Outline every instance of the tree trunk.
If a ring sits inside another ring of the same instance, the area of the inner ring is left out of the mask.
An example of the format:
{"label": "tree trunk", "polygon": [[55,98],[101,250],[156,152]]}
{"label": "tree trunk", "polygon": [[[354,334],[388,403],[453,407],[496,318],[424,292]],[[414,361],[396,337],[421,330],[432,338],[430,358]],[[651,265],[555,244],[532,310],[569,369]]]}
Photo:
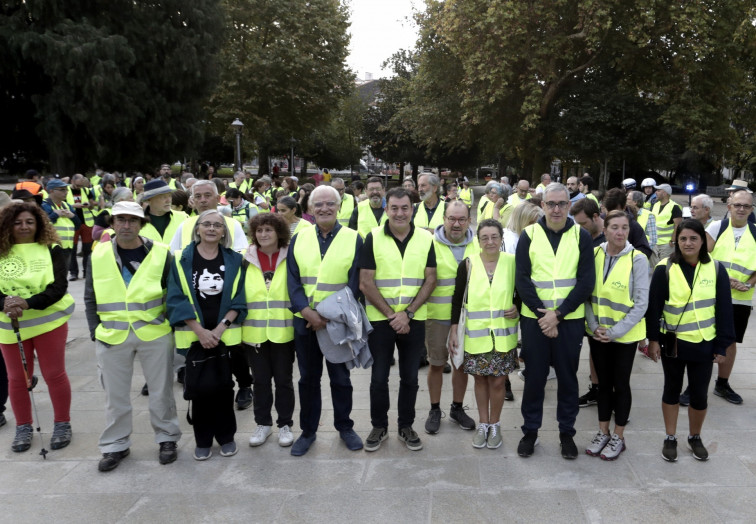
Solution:
{"label": "tree trunk", "polygon": [[269,149],[265,146],[260,146],[259,151],[259,161],[258,174],[259,176],[266,175],[270,175],[269,162]]}
{"label": "tree trunk", "polygon": [[300,173],[299,178],[302,179],[307,178],[308,174],[307,173],[307,158],[304,156],[301,157],[302,162],[302,166],[300,170]]}

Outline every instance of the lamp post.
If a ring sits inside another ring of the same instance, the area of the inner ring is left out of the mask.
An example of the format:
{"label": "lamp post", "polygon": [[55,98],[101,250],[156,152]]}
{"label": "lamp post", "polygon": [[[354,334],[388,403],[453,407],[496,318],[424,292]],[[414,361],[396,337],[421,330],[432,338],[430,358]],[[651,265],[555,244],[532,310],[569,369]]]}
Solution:
{"label": "lamp post", "polygon": [[294,176],[294,149],[295,143],[298,141],[292,137],[290,140],[291,146],[290,167],[290,176]]}
{"label": "lamp post", "polygon": [[240,141],[242,130],[244,125],[237,117],[231,124],[232,128],[234,128],[236,136],[236,171],[241,171],[241,148]]}

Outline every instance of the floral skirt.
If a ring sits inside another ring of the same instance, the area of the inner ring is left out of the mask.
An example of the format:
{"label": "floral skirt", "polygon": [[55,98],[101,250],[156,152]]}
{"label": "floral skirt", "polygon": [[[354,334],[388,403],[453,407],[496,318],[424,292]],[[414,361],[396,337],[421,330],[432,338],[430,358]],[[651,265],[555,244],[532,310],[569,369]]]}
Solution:
{"label": "floral skirt", "polygon": [[493,376],[495,377],[508,375],[514,371],[518,366],[517,361],[517,349],[504,353],[493,350],[489,352],[480,354],[471,354],[465,351],[464,356],[463,371],[468,374],[483,376]]}

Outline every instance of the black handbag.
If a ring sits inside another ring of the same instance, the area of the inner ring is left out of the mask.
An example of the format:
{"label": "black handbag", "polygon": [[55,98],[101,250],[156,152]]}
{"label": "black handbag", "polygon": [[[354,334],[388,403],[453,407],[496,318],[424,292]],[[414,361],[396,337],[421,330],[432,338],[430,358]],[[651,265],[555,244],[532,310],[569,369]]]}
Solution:
{"label": "black handbag", "polygon": [[233,389],[233,383],[229,351],[225,344],[221,342],[214,348],[209,349],[203,348],[199,342],[194,342],[187,352],[186,357],[184,388],[184,400],[193,400],[209,396],[226,389]]}

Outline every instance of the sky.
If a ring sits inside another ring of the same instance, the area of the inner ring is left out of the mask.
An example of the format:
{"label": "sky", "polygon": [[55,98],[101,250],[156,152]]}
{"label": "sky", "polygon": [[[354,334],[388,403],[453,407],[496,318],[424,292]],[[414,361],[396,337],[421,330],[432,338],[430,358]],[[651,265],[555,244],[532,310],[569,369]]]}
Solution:
{"label": "sky", "polygon": [[350,53],[347,63],[360,79],[364,79],[366,71],[372,73],[374,79],[390,76],[392,71],[380,69],[381,64],[399,49],[413,49],[417,36],[417,28],[412,18],[413,6],[422,9],[423,3],[419,0],[349,0],[351,15],[351,32]]}

